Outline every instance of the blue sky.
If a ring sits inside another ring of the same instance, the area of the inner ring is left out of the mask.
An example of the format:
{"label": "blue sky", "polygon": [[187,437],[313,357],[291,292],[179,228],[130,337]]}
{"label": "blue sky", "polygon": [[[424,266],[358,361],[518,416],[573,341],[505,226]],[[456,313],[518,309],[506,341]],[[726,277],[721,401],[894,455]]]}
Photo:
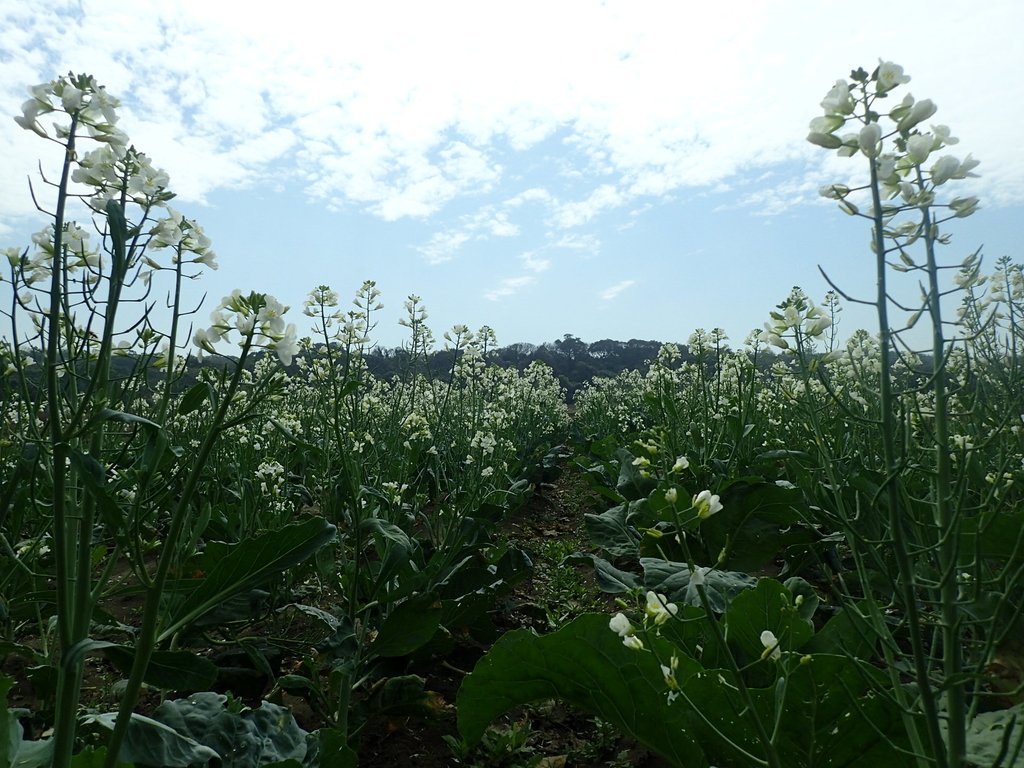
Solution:
{"label": "blue sky", "polygon": [[[984,209],[956,226],[949,258],[956,261],[983,244],[989,263],[1006,254],[1018,260],[1024,217],[1024,156],[1019,139],[1024,110],[1017,74],[1024,70],[1024,6],[1018,2],[737,2],[714,3],[563,0],[540,2],[314,2],[294,4],[137,0],[133,3],[0,0],[0,114],[18,115],[27,87],[69,70],[90,72],[123,102],[120,127],[170,175],[177,207],[212,236],[220,267],[190,288],[210,296],[198,322],[232,288],[268,291],[293,307],[290,319],[305,333],[301,300],[316,284],[329,284],[347,301],[366,278],[376,280],[385,306],[374,338],[387,347],[403,342],[402,306],[407,294],[421,295],[437,338],[455,323],[495,328],[500,343],[541,342],[572,333],[586,340],[641,338],[684,341],[695,327],[723,327],[737,345],[796,284],[819,300],[826,289],[818,264],[850,292],[869,297],[873,280],[867,227],[816,195],[821,184],[858,179],[864,163],[840,159],[805,142],[808,122],[833,82],[859,65],[871,69],[880,57],[901,63],[913,79],[903,90],[939,104],[933,122],[948,124],[962,141],[951,152],[980,158],[979,177],[960,184],[957,194],[978,194]],[[27,193],[26,176],[57,163],[51,147],[6,119],[1,121],[0,246],[23,245],[40,224]],[[870,314],[851,306],[843,314],[844,331],[871,324]]]}

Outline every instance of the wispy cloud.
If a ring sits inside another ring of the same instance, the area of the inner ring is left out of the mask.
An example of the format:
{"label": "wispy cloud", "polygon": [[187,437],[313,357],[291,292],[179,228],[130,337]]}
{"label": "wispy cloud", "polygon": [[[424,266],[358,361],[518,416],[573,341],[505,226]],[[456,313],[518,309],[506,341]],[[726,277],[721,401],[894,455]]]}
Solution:
{"label": "wispy cloud", "polygon": [[540,257],[536,252],[528,252],[523,254],[519,257],[525,269],[531,272],[538,273],[546,271],[550,267],[551,263],[550,259]]}
{"label": "wispy cloud", "polygon": [[514,294],[522,288],[535,282],[534,276],[525,275],[501,280],[498,286],[489,290],[484,293],[485,298],[491,301],[497,301]]}
{"label": "wispy cloud", "polygon": [[614,299],[627,289],[636,284],[637,281],[632,279],[627,279],[613,285],[602,291],[599,295],[600,299],[604,301],[610,301]]}

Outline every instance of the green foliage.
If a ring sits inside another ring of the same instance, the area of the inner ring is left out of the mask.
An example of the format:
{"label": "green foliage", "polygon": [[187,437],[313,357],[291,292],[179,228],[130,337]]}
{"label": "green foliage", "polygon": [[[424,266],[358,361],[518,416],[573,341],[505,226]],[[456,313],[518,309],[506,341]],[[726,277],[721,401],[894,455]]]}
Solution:
{"label": "green foliage", "polygon": [[[551,635],[539,636],[521,629],[503,636],[466,679],[458,695],[459,730],[470,745],[481,739],[489,722],[516,706],[551,697],[561,698],[615,724],[620,729],[678,766],[750,766],[761,750],[748,711],[741,705],[733,674],[725,669],[706,668],[664,639],[648,632],[644,639],[650,650],[630,651],[609,628],[606,616],[593,614],[580,617]],[[803,658],[786,653],[779,662],[761,661],[755,666],[778,670],[778,678],[764,687],[750,689],[751,701],[762,721],[774,724],[772,743],[783,766],[827,765],[852,768],[865,764],[895,767],[905,765],[905,738],[897,706],[880,692],[884,679],[876,670],[852,658],[822,654]],[[776,600],[790,596],[782,585],[764,580],[762,586],[745,594],[752,599],[734,603],[729,612],[741,645],[747,645],[746,628],[766,621],[783,628],[789,609]],[[669,690],[661,666],[675,653],[677,660],[678,698],[667,704]]]}

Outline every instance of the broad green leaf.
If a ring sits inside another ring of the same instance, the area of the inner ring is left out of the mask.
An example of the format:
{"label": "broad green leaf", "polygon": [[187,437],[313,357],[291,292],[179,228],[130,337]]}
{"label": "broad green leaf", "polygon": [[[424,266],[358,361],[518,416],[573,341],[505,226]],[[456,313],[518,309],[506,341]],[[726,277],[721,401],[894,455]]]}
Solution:
{"label": "broad green leaf", "polygon": [[[192,691],[208,689],[217,678],[217,666],[208,659],[185,650],[175,651],[156,650],[152,654],[143,679],[146,684],[165,690]],[[111,645],[102,649],[103,653],[111,663],[126,675],[130,673],[135,657],[135,649],[129,646],[119,645]]]}
{"label": "broad green leaf", "polygon": [[270,762],[290,760],[302,760],[306,757],[308,748],[306,731],[299,727],[288,709],[268,702],[262,702],[258,708],[252,709],[231,704],[226,696],[214,693],[204,692],[181,699],[163,702],[153,713],[153,718],[183,736],[212,749],[218,754],[222,768],[256,768]]}
{"label": "broad green leaf", "polygon": [[[641,558],[640,563],[644,571],[644,585],[646,589],[665,594],[670,602],[684,603],[696,606],[702,606],[696,589],[690,582],[690,572],[687,564],[655,558]],[[704,575],[705,592],[711,609],[719,613],[724,612],[735,597],[744,591],[753,588],[757,582],[755,578],[743,573],[714,570],[705,570]]]}
{"label": "broad green leaf", "polygon": [[785,586],[773,579],[761,578],[753,590],[747,590],[735,597],[725,614],[725,621],[728,640],[743,650],[749,658],[756,659],[766,650],[760,639],[761,633],[767,630],[773,633],[783,651],[799,650],[813,635],[813,625],[809,620],[802,617],[794,603],[794,597]]}
{"label": "broad green leaf", "polygon": [[185,596],[159,637],[162,642],[184,627],[232,596],[256,586],[270,577],[304,561],[335,537],[335,527],[322,518],[314,517],[274,531],[269,531],[230,547],[229,551],[211,568],[193,591]]}
{"label": "broad green leaf", "polygon": [[616,453],[616,457],[619,467],[619,472],[616,484],[616,491],[624,498],[630,500],[640,500],[646,498],[657,484],[655,478],[641,475],[639,466],[634,464],[635,457],[628,449],[620,448]]}
{"label": "broad green leaf", "polygon": [[636,574],[621,570],[617,568],[598,556],[582,553],[575,553],[564,558],[563,563],[590,565],[594,570],[594,574],[597,585],[602,591],[611,594],[621,594],[641,587],[640,577]]}
{"label": "broad green leaf", "polygon": [[436,595],[422,593],[400,604],[390,612],[378,631],[377,637],[370,646],[370,651],[381,657],[399,657],[408,655],[430,641],[438,629],[442,611],[441,604]]}
{"label": "broad green leaf", "polygon": [[831,617],[807,644],[804,649],[808,652],[847,655],[869,662],[877,657],[878,637],[870,628],[867,612],[870,608],[865,600],[860,602],[848,604]]}
{"label": "broad green leaf", "polygon": [[803,501],[800,494],[756,478],[744,478],[730,483],[721,490],[723,510],[703,523],[700,532],[707,550],[714,556],[724,549],[727,558],[719,565],[725,569],[748,572],[756,571],[771,561],[782,550],[789,546],[813,544],[820,535],[801,523],[801,513],[798,506]]}
{"label": "broad green leaf", "polygon": [[472,745],[479,741],[488,725],[505,712],[529,702],[554,698],[563,699],[617,726],[621,731],[649,747],[678,766],[707,766],[701,745],[687,732],[688,713],[684,707],[667,706],[666,687],[658,662],[652,654],[628,650],[608,626],[609,616],[598,614],[582,615],[552,634],[539,636],[525,629],[506,633],[488,652],[465,679],[457,697],[459,733]]}
{"label": "broad green leaf", "polygon": [[358,768],[358,756],[349,746],[345,737],[340,730],[336,729],[323,728],[316,732],[319,748],[319,765],[323,768],[331,767],[342,768]]}
{"label": "broad green leaf", "polygon": [[[194,764],[205,765],[209,760],[221,758],[216,751],[177,731],[173,728],[155,719],[132,713],[126,736],[118,756],[119,761],[166,768],[188,768]],[[97,724],[112,731],[118,713],[85,715],[84,722]]]}
{"label": "broad green leaf", "polygon": [[1024,764],[1024,704],[1019,704],[1011,708],[977,714],[969,725],[967,731],[967,757],[971,762],[985,766],[999,766],[999,768],[1022,768]]}
{"label": "broad green leaf", "polygon": [[629,510],[628,505],[618,505],[598,515],[592,514],[585,514],[584,519],[587,532],[592,543],[604,550],[614,557],[636,557],[640,537],[637,532],[627,521]]}

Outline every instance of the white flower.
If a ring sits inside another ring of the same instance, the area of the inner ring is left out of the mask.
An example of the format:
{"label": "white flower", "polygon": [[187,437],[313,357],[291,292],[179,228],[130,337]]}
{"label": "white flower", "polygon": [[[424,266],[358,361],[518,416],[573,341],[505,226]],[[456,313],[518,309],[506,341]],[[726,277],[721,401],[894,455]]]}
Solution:
{"label": "white flower", "polygon": [[760,634],[760,640],[765,649],[761,656],[762,659],[770,658],[774,661],[778,661],[781,657],[781,650],[777,639],[773,632],[766,630]]}
{"label": "white flower", "polygon": [[625,615],[619,612],[609,622],[609,628],[614,632],[621,637],[624,645],[631,650],[643,650],[643,643],[635,634],[635,630],[631,623]]}
{"label": "white flower", "polygon": [[908,131],[918,124],[932,116],[937,110],[936,105],[929,99],[925,99],[915,103],[897,123],[897,128],[902,132]]}
{"label": "white flower", "polygon": [[667,602],[665,595],[648,590],[646,598],[646,606],[645,611],[648,617],[653,619],[656,625],[661,625],[668,621],[671,616],[675,616],[678,611],[678,607],[673,603]]}
{"label": "white flower", "polygon": [[297,337],[295,324],[289,324],[282,338],[274,342],[271,346],[277,354],[280,361],[283,365],[287,366],[291,364],[293,356],[299,352],[299,346]]}
{"label": "white flower", "polygon": [[881,93],[888,91],[900,84],[904,84],[910,81],[910,77],[903,74],[903,67],[892,62],[885,62],[881,60],[877,71],[876,86],[876,90]]}
{"label": "white flower", "polygon": [[685,456],[679,456],[675,461],[671,469],[672,472],[677,473],[681,472],[685,470],[689,467],[689,459]]}
{"label": "white flower", "polygon": [[908,155],[913,163],[917,165],[924,163],[935,145],[935,138],[930,134],[916,134],[907,140],[907,149]]}
{"label": "white flower", "polygon": [[861,150],[867,157],[875,157],[879,152],[882,133],[881,126],[877,123],[872,122],[864,126],[860,131],[858,135],[858,143]]}
{"label": "white flower", "polygon": [[976,196],[964,198],[956,198],[949,203],[949,207],[954,211],[957,218],[963,218],[968,216],[977,211],[979,200]]}
{"label": "white flower", "polygon": [[643,649],[643,643],[637,636],[633,635],[623,638],[623,645],[629,649],[638,651]]}
{"label": "white flower", "polygon": [[836,83],[820,104],[828,115],[847,115],[852,113],[854,105],[850,95],[849,86],[845,80],[837,80]]}
{"label": "white flower", "polygon": [[678,490],[674,487],[667,490],[664,497],[667,503],[674,505],[678,498]]}
{"label": "white flower", "polygon": [[722,510],[723,506],[720,502],[720,497],[716,494],[711,494],[710,490],[704,490],[693,497],[692,502],[693,506],[697,511],[698,519],[704,520]]}
{"label": "white flower", "polygon": [[622,613],[618,611],[609,621],[609,628],[621,637],[625,637],[633,633],[634,629],[628,618]]}
{"label": "white flower", "polygon": [[210,329],[197,329],[193,335],[193,344],[201,350],[212,354],[216,352],[213,345],[220,337],[217,331]]}
{"label": "white flower", "polygon": [[979,161],[975,160],[969,155],[961,162],[957,157],[947,155],[940,158],[931,168],[931,179],[933,184],[938,186],[950,179],[963,179],[969,176],[974,176],[969,172],[978,165]]}

